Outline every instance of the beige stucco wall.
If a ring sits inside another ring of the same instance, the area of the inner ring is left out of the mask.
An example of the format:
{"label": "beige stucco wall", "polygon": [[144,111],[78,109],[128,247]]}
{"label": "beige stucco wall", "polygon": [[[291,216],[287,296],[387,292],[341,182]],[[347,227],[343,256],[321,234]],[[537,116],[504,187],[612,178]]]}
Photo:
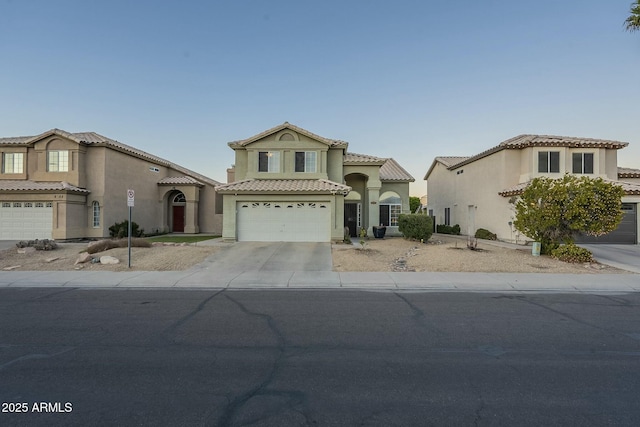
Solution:
{"label": "beige stucco wall", "polygon": [[[565,147],[530,147],[522,150],[502,150],[468,164],[449,171],[443,164],[437,163],[427,180],[428,194],[428,209],[433,209],[437,224],[444,224],[444,209],[448,207],[451,211],[451,225],[460,224],[462,234],[474,234],[478,228],[485,228],[496,234],[500,240],[524,241],[528,239],[517,232],[509,223],[515,220],[515,212],[508,199],[497,194],[505,189],[540,176],[559,178],[572,171],[572,153],[577,152],[583,153],[590,152],[594,153],[594,174],[587,176],[617,179],[616,150],[596,149],[577,149]],[[539,151],[560,151],[560,173],[537,173],[537,163]]]}

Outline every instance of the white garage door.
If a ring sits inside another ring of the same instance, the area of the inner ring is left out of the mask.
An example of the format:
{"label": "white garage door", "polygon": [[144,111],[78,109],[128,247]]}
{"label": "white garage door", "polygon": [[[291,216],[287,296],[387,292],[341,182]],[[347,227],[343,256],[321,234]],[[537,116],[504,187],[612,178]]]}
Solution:
{"label": "white garage door", "polygon": [[52,233],[53,215],[52,202],[2,202],[0,205],[0,240],[18,240],[51,239]]}
{"label": "white garage door", "polygon": [[237,207],[237,241],[277,241],[300,242],[330,242],[331,210],[330,202],[238,202]]}

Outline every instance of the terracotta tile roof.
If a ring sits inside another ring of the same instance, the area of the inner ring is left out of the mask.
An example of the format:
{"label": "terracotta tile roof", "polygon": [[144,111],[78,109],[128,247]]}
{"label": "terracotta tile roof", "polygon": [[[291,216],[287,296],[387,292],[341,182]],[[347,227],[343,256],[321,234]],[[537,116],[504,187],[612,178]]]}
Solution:
{"label": "terracotta tile roof", "polygon": [[618,178],[640,178],[640,169],[618,167]]}
{"label": "terracotta tile roof", "polygon": [[344,164],[375,164],[377,163],[382,165],[387,159],[374,156],[348,152],[346,152],[343,159]]}
{"label": "terracotta tile roof", "polygon": [[546,135],[520,135],[509,139],[500,143],[498,146],[510,148],[523,148],[533,146],[552,146],[573,147],[596,148],[605,148],[618,149],[626,147],[629,143],[617,141],[589,138]]}
{"label": "terracotta tile roof", "polygon": [[620,149],[626,147],[629,143],[617,141],[590,138],[543,135],[520,135],[502,142],[498,145],[468,158],[449,167],[451,170],[465,165],[505,149],[523,149],[529,147],[560,147],[583,148],[597,148]]}
{"label": "terracotta tile roof", "polygon": [[214,186],[221,183],[164,159],[109,138],[94,132],[87,132],[71,133],[58,129],[53,129],[38,135],[33,136],[0,138],[0,145],[16,144],[17,145],[26,145],[31,144],[43,138],[54,135],[58,135],[84,145],[107,146],[116,150],[121,151],[166,167],[173,169]]}
{"label": "terracotta tile roof", "polygon": [[216,191],[223,193],[230,193],[241,192],[254,193],[258,192],[263,193],[289,193],[293,192],[318,193],[340,193],[347,194],[351,189],[351,187],[338,183],[322,179],[315,180],[309,179],[247,179],[231,183],[220,185],[216,187]]}
{"label": "terracotta tile roof", "polygon": [[201,187],[205,185],[191,177],[187,176],[181,176],[179,177],[166,177],[157,182],[160,185],[195,185]]}
{"label": "terracotta tile roof", "polygon": [[242,147],[285,129],[288,129],[306,136],[310,138],[324,143],[332,147],[342,147],[346,148],[349,144],[345,141],[329,139],[310,132],[307,130],[286,122],[282,123],[284,124],[279,125],[255,135],[249,138],[228,143],[229,146],[234,147]]}
{"label": "terracotta tile roof", "polygon": [[37,182],[29,180],[0,180],[0,191],[70,191],[80,193],[90,193],[89,190],[77,187],[65,182]]}
{"label": "terracotta tile roof", "polygon": [[393,181],[410,182],[414,182],[415,180],[412,176],[393,159],[389,158],[381,167],[379,172],[381,181]]}
{"label": "terracotta tile roof", "polygon": [[[618,185],[622,187],[626,195],[640,195],[640,184],[632,183],[621,181],[617,181],[604,178],[603,177],[603,181]],[[532,181],[526,181],[528,182],[518,184],[501,191],[498,194],[504,197],[508,197],[520,195],[524,190],[530,183]]]}
{"label": "terracotta tile roof", "polygon": [[436,157],[436,160],[443,164],[444,166],[449,167],[453,166],[470,158],[467,156],[438,156],[440,157]]}

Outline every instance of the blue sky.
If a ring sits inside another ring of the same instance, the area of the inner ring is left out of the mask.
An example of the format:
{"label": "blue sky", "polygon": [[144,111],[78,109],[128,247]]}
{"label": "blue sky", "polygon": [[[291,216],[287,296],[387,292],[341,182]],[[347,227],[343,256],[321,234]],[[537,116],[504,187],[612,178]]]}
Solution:
{"label": "blue sky", "polygon": [[425,173],[436,155],[473,155],[521,133],[579,136],[627,141],[631,145],[619,152],[619,165],[640,168],[640,33],[625,33],[623,23],[629,12],[631,0],[539,0],[534,2],[497,0],[383,1],[258,1],[64,1],[0,0],[0,136],[34,135],[55,127],[71,132],[93,131],[152,153],[223,182],[234,157],[226,142],[248,137],[287,121],[326,137],[349,141],[349,151],[395,158],[417,179],[410,192],[418,196],[426,193]]}

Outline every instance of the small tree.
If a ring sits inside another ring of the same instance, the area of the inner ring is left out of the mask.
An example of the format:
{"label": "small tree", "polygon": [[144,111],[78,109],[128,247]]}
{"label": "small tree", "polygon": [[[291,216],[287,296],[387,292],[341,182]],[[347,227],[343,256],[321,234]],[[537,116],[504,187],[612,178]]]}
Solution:
{"label": "small tree", "polygon": [[543,177],[534,179],[515,203],[516,218],[514,222],[515,229],[542,244],[541,252],[547,254],[561,243],[572,243],[575,233],[597,236],[605,234],[615,229],[622,219],[621,201],[624,191],[620,186],[606,182],[600,178],[594,179],[567,174],[562,179],[554,179]]}
{"label": "small tree", "polygon": [[411,196],[409,197],[410,211],[412,213],[416,213],[416,210],[421,206],[421,202],[419,197]]}

